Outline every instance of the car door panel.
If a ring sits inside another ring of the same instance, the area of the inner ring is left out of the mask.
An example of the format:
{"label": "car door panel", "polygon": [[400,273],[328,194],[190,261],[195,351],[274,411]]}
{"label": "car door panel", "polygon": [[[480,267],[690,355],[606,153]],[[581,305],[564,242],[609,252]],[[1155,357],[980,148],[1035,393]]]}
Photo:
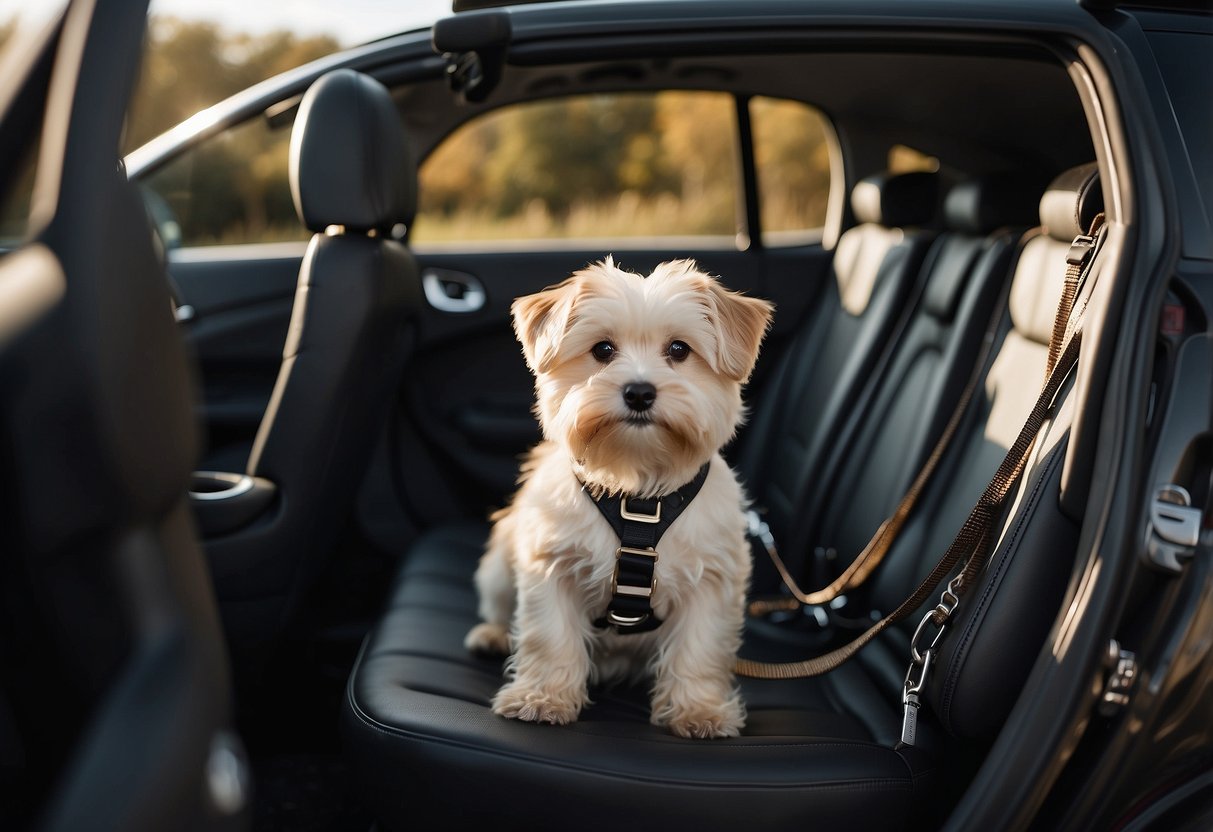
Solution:
{"label": "car door panel", "polygon": [[169,268],[177,291],[179,307],[191,308],[183,317],[184,334],[197,362],[202,388],[198,416],[208,432],[201,470],[241,470],[275,384],[290,320],[298,274],[306,242],[258,246],[232,246],[176,250],[170,256]]}

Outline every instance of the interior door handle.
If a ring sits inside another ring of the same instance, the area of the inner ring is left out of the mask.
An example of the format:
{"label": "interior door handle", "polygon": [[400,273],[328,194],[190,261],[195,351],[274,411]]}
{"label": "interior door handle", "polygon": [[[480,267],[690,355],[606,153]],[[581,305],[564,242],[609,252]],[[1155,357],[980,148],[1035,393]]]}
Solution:
{"label": "interior door handle", "polygon": [[477,311],[485,305],[486,295],[481,281],[471,274],[433,267],[424,269],[421,276],[424,293],[429,304],[437,310],[450,313],[469,313]]}

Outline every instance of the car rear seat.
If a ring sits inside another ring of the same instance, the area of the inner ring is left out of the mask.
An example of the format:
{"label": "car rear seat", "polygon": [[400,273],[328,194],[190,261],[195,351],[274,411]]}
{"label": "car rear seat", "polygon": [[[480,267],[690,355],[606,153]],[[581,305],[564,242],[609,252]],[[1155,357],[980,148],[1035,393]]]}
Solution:
{"label": "car rear seat", "polygon": [[[815,480],[834,446],[834,426],[847,418],[902,314],[916,282],[934,232],[912,229],[932,223],[938,210],[939,183],[937,174],[919,172],[903,174],[880,174],[863,179],[852,189],[852,211],[859,224],[845,231],[838,241],[832,266],[835,281],[827,281],[826,295],[818,300],[813,314],[793,339],[767,387],[774,406],[757,408],[745,442],[737,463],[744,482],[764,484],[760,501],[768,510],[767,521],[780,541],[790,534],[805,498],[804,484]],[[775,578],[760,562],[753,582],[760,591],[773,590]],[[779,449],[766,438],[780,436]]]}
{"label": "car rear seat", "polygon": [[[785,559],[795,562],[799,553],[818,553],[807,581],[814,587],[829,583],[863,549],[881,521],[893,512],[944,430],[971,375],[992,316],[1007,285],[1007,274],[1018,254],[1018,241],[1033,221],[1043,187],[1034,185],[1032,176],[994,175],[954,185],[944,201],[945,232],[936,238],[924,262],[920,294],[896,343],[890,344],[888,357],[853,410],[851,423],[833,428],[838,441],[829,463],[804,486],[797,521],[784,523],[791,531],[781,543]],[[765,506],[765,483],[757,482],[752,493],[757,506]]]}
{"label": "car rear seat", "polygon": [[[387,613],[367,640],[351,676],[342,717],[350,754],[369,804],[384,827],[393,831],[454,821],[463,826],[481,821],[499,829],[737,829],[802,824],[890,829],[905,828],[928,806],[933,780],[971,777],[974,755],[1008,713],[1017,690],[1006,680],[1024,678],[1057,611],[1073,554],[1078,525],[1057,508],[1068,415],[1067,400],[1041,440],[990,566],[962,604],[927,691],[916,747],[895,749],[911,619],[868,646],[855,660],[824,677],[785,681],[742,680],[750,717],[741,738],[712,741],[682,740],[648,724],[647,695],[636,689],[601,690],[578,722],[562,727],[521,723],[492,716],[488,702],[501,683],[501,663],[472,657],[462,648],[462,637],[477,620],[471,576],[485,539],[485,526],[443,528],[425,535],[407,556]],[[1028,243],[1014,273],[1009,315],[981,394],[913,518],[876,577],[870,598],[879,608],[908,593],[925,561],[942,553],[1037,396],[1069,241],[1095,203],[1090,171],[1057,180],[1040,205],[1048,234]],[[767,661],[803,658],[806,648],[795,632],[758,622],[748,634],[744,654]]]}

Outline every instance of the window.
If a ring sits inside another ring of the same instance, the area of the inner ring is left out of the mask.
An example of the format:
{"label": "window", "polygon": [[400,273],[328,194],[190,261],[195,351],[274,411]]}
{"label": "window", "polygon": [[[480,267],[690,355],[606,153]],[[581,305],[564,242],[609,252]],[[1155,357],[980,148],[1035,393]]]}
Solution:
{"label": "window", "polygon": [[739,229],[739,157],[734,97],[720,92],[669,92],[635,94],[587,95],[508,106],[463,125],[436,148],[420,167],[420,211],[410,239],[415,243],[559,239],[717,237],[733,245]]}
{"label": "window", "polygon": [[266,120],[257,118],[228,130],[195,146],[143,180],[149,209],[168,247],[308,240],[311,235],[297,218],[290,191],[288,173],[289,125],[270,126]]}
{"label": "window", "polygon": [[750,117],[760,206],[760,216],[764,245],[787,245],[818,241],[826,224],[830,198],[831,164],[835,146],[830,126],[817,110],[800,102],[760,97],[750,99]]}
{"label": "window", "polygon": [[903,145],[894,145],[889,150],[887,162],[887,170],[891,173],[898,174],[916,172],[926,172],[933,173],[939,171],[940,166],[937,158],[925,154],[913,148]]}
{"label": "window", "polygon": [[[38,50],[50,33],[50,28],[65,7],[66,2],[20,3],[11,0],[0,0],[0,78],[19,79],[24,75]],[[40,124],[36,124],[26,139],[26,146],[11,163],[6,159],[6,169],[0,177],[0,185],[6,191],[0,195],[0,250],[20,245],[29,232],[30,213],[41,139]]]}
{"label": "window", "polygon": [[36,132],[32,139],[31,146],[17,165],[15,178],[10,182],[9,192],[0,196],[0,249],[15,247],[21,243],[27,234],[37,158],[37,148],[40,137]]}

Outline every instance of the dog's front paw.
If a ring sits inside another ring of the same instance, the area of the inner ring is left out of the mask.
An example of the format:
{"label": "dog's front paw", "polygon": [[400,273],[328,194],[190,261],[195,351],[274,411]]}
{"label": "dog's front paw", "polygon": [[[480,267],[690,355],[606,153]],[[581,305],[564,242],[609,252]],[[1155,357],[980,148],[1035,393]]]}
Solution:
{"label": "dog's front paw", "polygon": [[504,626],[492,623],[480,623],[471,629],[465,638],[464,643],[465,648],[474,653],[480,654],[501,656],[508,655],[510,651],[509,633]]}
{"label": "dog's front paw", "polygon": [[550,693],[541,689],[536,689],[510,684],[502,688],[492,700],[492,711],[500,716],[532,722],[541,722],[553,724],[565,724],[575,721],[583,704],[581,700],[571,697],[566,693],[562,695]]}
{"label": "dog's front paw", "polygon": [[717,706],[702,706],[687,708],[672,715],[664,722],[671,732],[681,737],[702,739],[730,737],[737,737],[744,726],[745,717],[739,705],[734,701]]}

